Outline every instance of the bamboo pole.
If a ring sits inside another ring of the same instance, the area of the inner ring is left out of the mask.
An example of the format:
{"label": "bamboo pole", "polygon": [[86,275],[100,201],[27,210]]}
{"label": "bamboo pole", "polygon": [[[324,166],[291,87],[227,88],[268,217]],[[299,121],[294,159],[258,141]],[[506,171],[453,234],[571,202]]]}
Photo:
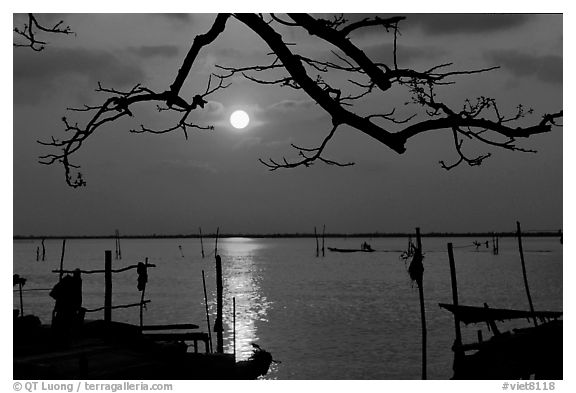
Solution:
{"label": "bamboo pole", "polygon": [[496,255],[496,250],[495,239],[495,235],[493,231],[492,233],[492,251],[493,255]]}
{"label": "bamboo pole", "polygon": [[121,242],[120,236],[120,232],[118,230],[118,247],[119,257],[120,261],[122,259]]}
{"label": "bamboo pole", "polygon": [[236,303],[235,298],[234,296],[232,300],[233,302],[233,349],[234,359],[236,362]]}
{"label": "bamboo pole", "polygon": [[219,353],[223,353],[223,300],[223,291],[222,276],[221,257],[218,255],[216,255],[216,278],[217,300],[217,314],[216,321],[214,327],[216,334],[217,347],[216,352]]}
{"label": "bamboo pole", "polygon": [[317,232],[316,227],[314,227],[314,231],[316,243],[316,257],[319,257],[319,244]]}
{"label": "bamboo pole", "polygon": [[[146,282],[145,281],[142,290],[140,303],[139,312],[139,317],[140,327],[142,330],[143,324],[143,309],[145,305],[144,301],[145,295],[146,286]],[[147,271],[148,263],[148,257],[146,257],[145,260],[145,268]]]}
{"label": "bamboo pole", "polygon": [[324,258],[325,254],[325,225],[323,225],[322,240],[322,255]]}
{"label": "bamboo pole", "polygon": [[45,239],[43,238],[41,242],[42,248],[42,261],[45,261],[45,256],[46,252],[45,247]]}
{"label": "bamboo pole", "polygon": [[116,260],[121,259],[120,254],[120,247],[119,234],[119,230],[116,229],[115,232],[115,258]]}
{"label": "bamboo pole", "polygon": [[63,269],[64,255],[65,253],[66,239],[63,239],[61,257],[60,262],[60,266],[59,281],[61,281],[63,277],[64,272]]}
{"label": "bamboo pole", "polygon": [[211,354],[213,351],[212,343],[211,330],[209,312],[207,297],[207,293],[206,286],[204,270],[202,270],[202,275],[204,294],[205,301],[206,315],[208,329],[209,343],[209,350]]}
{"label": "bamboo pole", "polygon": [[218,245],[219,231],[219,227],[217,227],[217,229],[215,239],[215,246],[214,255],[217,255],[218,253]]}
{"label": "bamboo pole", "polygon": [[[139,307],[141,303],[140,302],[136,303],[135,303],[120,305],[111,306],[110,309],[122,309],[135,307]],[[104,310],[106,310],[106,307],[98,307],[100,308],[89,309],[85,309],[85,312],[96,312]],[[147,304],[151,302],[151,300],[145,300],[143,304]]]}
{"label": "bamboo pole", "polygon": [[[458,307],[458,294],[456,273],[455,266],[455,262],[453,252],[453,244],[448,242],[448,252],[450,268],[451,280],[452,293],[453,301],[454,306]],[[457,344],[461,344],[461,336],[460,321],[456,313],[454,313],[455,329],[456,340]]]}
{"label": "bamboo pole", "polygon": [[206,257],[205,256],[203,245],[202,232],[201,227],[199,227],[200,240],[201,246],[201,250],[202,258]]}
{"label": "bamboo pole", "polygon": [[517,220],[517,233],[518,243],[523,274],[524,284],[530,308],[535,326],[538,326],[537,318],[536,318],[528,283],[524,257],[522,244],[520,223]]}
{"label": "bamboo pole", "polygon": [[144,327],[143,326],[143,309],[145,304],[144,301],[146,285],[144,285],[144,287],[142,291],[141,296],[139,311],[139,316],[140,328]]}
{"label": "bamboo pole", "polygon": [[20,310],[20,317],[23,317],[24,315],[23,302],[22,291],[23,293],[22,286],[23,286],[22,283],[21,279],[18,283],[19,292]]}
{"label": "bamboo pole", "polygon": [[412,280],[416,281],[418,288],[419,294],[421,321],[422,343],[422,379],[427,380],[427,333],[425,312],[425,308],[423,286],[423,272],[424,270],[422,262],[423,257],[422,252],[422,245],[421,241],[420,228],[416,228],[416,235],[417,249],[409,269]]}
{"label": "bamboo pole", "polygon": [[[462,342],[460,320],[457,313],[454,313],[455,335],[454,350],[454,354],[453,370],[456,372],[460,365],[463,357],[464,353],[461,348]],[[453,304],[457,308],[459,303],[458,298],[457,280],[456,276],[455,261],[453,253],[453,244],[448,242],[448,252],[450,269]]]}
{"label": "bamboo pole", "polygon": [[111,250],[105,250],[105,288],[104,311],[104,319],[107,323],[111,321],[112,301],[112,255]]}

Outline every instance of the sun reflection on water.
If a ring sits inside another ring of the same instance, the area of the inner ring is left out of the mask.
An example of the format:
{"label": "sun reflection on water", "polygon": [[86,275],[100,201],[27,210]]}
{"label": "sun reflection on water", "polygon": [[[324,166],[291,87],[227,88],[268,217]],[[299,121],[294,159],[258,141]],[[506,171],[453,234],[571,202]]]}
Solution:
{"label": "sun reflection on water", "polygon": [[261,289],[262,274],[258,251],[265,246],[257,239],[237,238],[229,238],[222,242],[221,250],[222,262],[225,310],[223,314],[225,334],[225,352],[232,353],[234,349],[233,338],[232,298],[236,298],[236,356],[238,360],[245,360],[251,356],[253,348],[252,343],[257,343],[259,339],[258,332],[258,324],[268,322],[267,315],[271,304]]}

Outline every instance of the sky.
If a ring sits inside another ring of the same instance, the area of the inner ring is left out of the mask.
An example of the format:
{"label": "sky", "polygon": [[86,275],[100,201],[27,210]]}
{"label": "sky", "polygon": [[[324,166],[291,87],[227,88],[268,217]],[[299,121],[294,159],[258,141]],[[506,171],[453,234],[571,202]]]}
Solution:
{"label": "sky", "polygon": [[[200,226],[206,234],[218,228],[224,233],[308,233],[325,224],[328,232],[408,232],[419,226],[425,232],[513,231],[517,220],[528,230],[557,230],[562,228],[563,128],[522,141],[522,147],[539,150],[537,154],[514,152],[467,144],[470,153],[493,153],[480,167],[461,166],[446,172],[437,162],[457,160],[449,130],[415,137],[407,143],[407,152],[401,155],[352,128],[341,127],[325,151],[327,158],[356,164],[345,168],[322,165],[269,172],[257,159],[296,157],[289,145],[317,146],[330,130],[331,119],[303,93],[285,87],[263,86],[242,78],[234,78],[231,86],[210,96],[208,106],[192,118],[200,124],[214,125],[214,131],[191,131],[187,141],[181,131],[159,135],[129,133],[130,128],[167,126],[171,120],[152,105],[137,107],[135,117],[100,128],[74,157],[87,181],[85,188],[73,189],[65,185],[63,167],[39,165],[38,157],[51,151],[36,141],[64,135],[62,115],[80,122],[87,117],[67,112],[65,108],[96,104],[104,98],[94,90],[100,81],[104,86],[126,90],[139,83],[161,92],[169,87],[194,37],[208,30],[215,16],[211,14],[71,14],[39,16],[48,23],[64,19],[76,35],[49,37],[48,47],[40,53],[21,48],[13,49],[13,235],[110,235],[116,230],[131,235],[196,233]],[[512,15],[400,14],[408,17],[401,25],[398,53],[399,65],[421,69],[452,61],[455,70],[500,66],[497,71],[455,79],[457,83],[438,90],[443,99],[458,107],[465,99],[486,96],[496,98],[502,111],[512,114],[519,103],[536,110],[531,122],[538,122],[541,115],[562,109],[563,15],[516,14]],[[210,72],[216,72],[215,65],[244,66],[269,63],[268,48],[254,33],[232,18],[220,38],[202,50],[182,91],[187,98],[204,90]],[[415,111],[402,88],[359,102],[354,109],[360,113],[385,113],[395,108],[399,116],[408,116]],[[392,36],[376,28],[353,36],[352,40],[376,61],[389,62]],[[279,28],[287,42],[294,42],[293,51],[335,61],[329,47],[301,30]],[[235,130],[227,120],[235,109],[246,110],[252,122],[243,130]],[[345,85],[342,75],[330,75],[332,82]]]}

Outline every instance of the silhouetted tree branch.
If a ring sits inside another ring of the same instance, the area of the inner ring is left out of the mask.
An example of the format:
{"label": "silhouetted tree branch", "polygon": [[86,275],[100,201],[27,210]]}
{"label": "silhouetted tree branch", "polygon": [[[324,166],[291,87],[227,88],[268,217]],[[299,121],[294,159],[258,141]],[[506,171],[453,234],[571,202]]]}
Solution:
{"label": "silhouetted tree branch", "polygon": [[48,165],[58,162],[64,165],[67,184],[75,188],[87,185],[80,171],[73,179],[72,170],[80,167],[69,162],[69,157],[79,149],[87,138],[91,135],[101,126],[125,116],[134,116],[129,108],[135,104],[154,101],[166,103],[166,109],[184,113],[176,126],[160,130],[153,130],[142,126],[140,131],[132,130],[132,132],[146,132],[159,133],[168,132],[178,129],[182,129],[187,139],[187,127],[203,129],[210,129],[210,127],[202,127],[187,122],[187,118],[190,112],[198,108],[203,108],[206,103],[205,97],[220,89],[228,87],[222,83],[223,79],[218,77],[220,83],[215,87],[211,89],[210,78],[206,91],[193,97],[190,103],[179,95],[180,90],[200,50],[205,46],[210,44],[223,30],[229,14],[219,14],[211,29],[207,33],[196,37],[170,89],[160,93],[155,92],[148,88],[138,85],[129,91],[125,92],[110,88],[105,88],[99,83],[96,91],[106,93],[110,95],[101,106],[86,106],[80,109],[71,109],[75,111],[89,111],[94,113],[84,127],[80,127],[77,123],[71,126],[66,117],[62,118],[66,131],[72,131],[75,135],[62,141],[52,138],[50,142],[37,141],[41,144],[61,149],[59,153],[48,154],[40,157],[40,163]]}
{"label": "silhouetted tree branch", "polygon": [[13,31],[23,42],[14,42],[13,47],[28,47],[36,51],[42,51],[48,43],[38,38],[38,33],[40,32],[50,34],[63,34],[65,35],[74,34],[69,26],[64,26],[64,21],[60,21],[51,27],[47,27],[39,23],[34,14],[27,14],[28,19],[27,23],[24,23],[23,27],[14,27]]}
{"label": "silhouetted tree branch", "polygon": [[345,166],[355,165],[352,162],[342,163],[324,158],[321,155],[329,140],[333,137],[338,125],[334,125],[330,132],[318,148],[306,148],[291,144],[292,147],[298,151],[299,160],[290,162],[284,157],[281,164],[271,158],[266,161],[259,159],[260,162],[271,170],[276,170],[282,168],[294,168],[302,165],[306,167],[310,166],[314,161],[318,160],[328,165]]}
{"label": "silhouetted tree branch", "polygon": [[[40,143],[60,149],[60,153],[46,155],[40,158],[45,165],[60,162],[64,165],[67,183],[74,187],[85,185],[82,175],[74,181],[70,170],[79,168],[68,160],[100,126],[126,116],[132,116],[131,106],[155,101],[159,111],[175,111],[181,114],[175,125],[157,131],[144,126],[131,132],[167,133],[181,129],[188,138],[187,129],[211,129],[211,127],[196,125],[187,120],[191,112],[204,107],[206,97],[230,85],[224,82],[238,74],[257,84],[279,86],[303,91],[331,117],[332,129],[317,148],[306,148],[291,144],[298,154],[298,159],[259,160],[271,170],[308,166],[316,162],[322,162],[330,165],[345,166],[353,164],[325,159],[322,154],[338,128],[345,126],[358,130],[398,153],[405,153],[407,140],[421,134],[443,130],[451,130],[458,160],[451,164],[440,161],[440,165],[447,170],[464,163],[473,166],[480,165],[491,153],[486,153],[471,157],[463,151],[464,140],[513,151],[535,152],[515,145],[518,139],[550,131],[564,112],[544,114],[539,122],[525,127],[519,126],[517,121],[533,113],[533,109],[525,110],[520,104],[512,115],[506,116],[493,98],[485,97],[465,100],[461,108],[454,108],[441,100],[434,88],[454,84],[455,78],[494,71],[497,67],[453,71],[451,63],[442,64],[423,70],[397,67],[397,44],[399,25],[405,18],[400,16],[389,18],[373,17],[349,23],[343,15],[324,20],[305,14],[272,15],[265,17],[260,14],[218,14],[208,32],[196,36],[173,82],[167,91],[157,92],[139,85],[126,92],[100,87],[96,90],[109,95],[101,106],[88,106],[72,110],[91,113],[91,117],[84,126],[69,123],[64,117],[65,129],[73,134],[70,138]],[[271,51],[272,61],[267,64],[241,67],[217,65],[220,74],[211,74],[206,91],[191,98],[181,97],[180,90],[189,75],[200,50],[208,46],[225,31],[227,22],[231,17],[245,25],[267,44]],[[375,93],[387,94],[393,86],[405,89],[412,96],[409,104],[416,108],[414,113],[403,118],[396,117],[395,108],[383,113],[362,114],[354,110],[355,104]],[[354,31],[378,27],[392,35],[393,64],[375,62],[349,38]],[[279,32],[279,25],[284,29],[304,29],[308,34],[333,46],[334,60],[312,58],[296,53]],[[330,77],[331,73],[345,73],[348,85],[336,85]],[[213,85],[213,77],[219,82]]]}

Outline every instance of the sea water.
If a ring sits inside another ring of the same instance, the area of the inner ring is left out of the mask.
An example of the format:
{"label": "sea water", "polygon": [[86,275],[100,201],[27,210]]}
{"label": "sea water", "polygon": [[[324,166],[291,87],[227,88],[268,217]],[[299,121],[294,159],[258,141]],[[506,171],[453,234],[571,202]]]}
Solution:
{"label": "sea water", "polygon": [[[275,360],[266,379],[419,379],[421,375],[421,326],[418,290],[407,274],[408,262],[399,258],[407,245],[407,238],[326,238],[325,256],[316,257],[316,241],[312,238],[285,239],[275,238],[225,238],[218,241],[218,253],[222,258],[224,306],[225,351],[230,352],[234,349],[232,299],[236,302],[235,327],[237,359],[248,359],[255,344],[271,352]],[[460,304],[529,310],[516,238],[500,238],[498,256],[483,244],[477,251],[472,242],[490,240],[478,238],[426,238],[422,239],[424,252],[424,288],[427,334],[427,366],[429,379],[449,379],[452,373],[453,316],[437,304],[452,302],[449,265],[446,243],[453,242]],[[216,311],[215,246],[214,239],[204,239],[204,259],[199,239],[121,239],[122,259],[115,259],[115,239],[68,240],[65,245],[64,269],[98,270],[104,268],[105,250],[112,250],[114,269],[147,261],[157,267],[149,269],[145,298],[151,300],[144,312],[144,324],[193,323],[199,325],[199,331],[208,331],[201,271],[206,277],[210,322],[214,323]],[[558,238],[523,238],[523,244],[531,296],[536,310],[562,310],[562,246]],[[62,249],[62,240],[45,240],[46,260],[37,262],[36,253],[40,240],[14,241],[14,271],[27,279],[24,289],[49,289],[57,282]],[[139,303],[141,294],[137,289],[137,273],[135,269],[113,275],[113,305]],[[47,290],[23,292],[24,314],[35,314],[49,324],[54,303]],[[88,309],[102,308],[104,301],[104,274],[83,275],[83,306]],[[137,324],[139,320],[139,308],[112,310],[112,320]],[[336,253],[326,247],[358,248],[365,240],[377,251],[372,253]],[[477,330],[483,330],[485,339],[490,336],[485,325],[463,326],[464,342],[476,341]],[[529,325],[528,321],[500,324],[500,330]],[[86,319],[102,319],[102,311],[87,314]],[[18,292],[14,291],[14,308],[20,308]]]}

